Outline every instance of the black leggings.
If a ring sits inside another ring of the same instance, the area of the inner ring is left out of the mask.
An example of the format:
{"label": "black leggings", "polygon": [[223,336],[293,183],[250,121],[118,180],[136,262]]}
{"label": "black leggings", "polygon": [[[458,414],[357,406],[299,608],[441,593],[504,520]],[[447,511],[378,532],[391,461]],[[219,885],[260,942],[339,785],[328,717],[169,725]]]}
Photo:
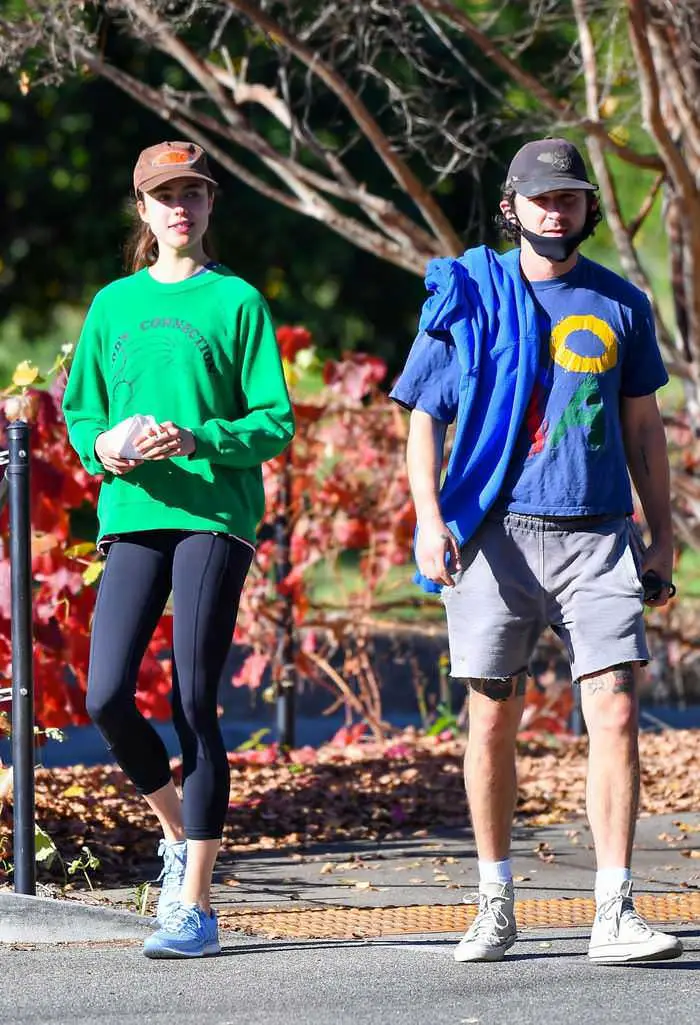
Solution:
{"label": "black leggings", "polygon": [[221,837],[229,799],[230,771],[217,717],[217,688],[233,635],[241,591],[253,556],[252,548],[233,538],[212,533],[163,530],[127,534],[111,545],[99,588],[92,629],[86,709],[106,740],[113,756],[141,794],[151,794],[171,781],[168,754],[158,734],[136,708],[135,695],[139,666],[172,589],[173,599],[173,720],[183,751],[183,812],[186,837],[201,840]]}

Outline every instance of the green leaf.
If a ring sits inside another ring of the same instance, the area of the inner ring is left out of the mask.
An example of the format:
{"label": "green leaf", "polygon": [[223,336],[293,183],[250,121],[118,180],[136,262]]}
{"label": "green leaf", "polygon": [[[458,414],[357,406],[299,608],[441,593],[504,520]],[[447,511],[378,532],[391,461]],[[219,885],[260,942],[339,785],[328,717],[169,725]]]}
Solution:
{"label": "green leaf", "polygon": [[95,550],[95,545],[91,542],[81,542],[68,547],[65,550],[65,555],[70,558],[81,557],[93,553]]}
{"label": "green leaf", "polygon": [[253,733],[250,738],[239,745],[236,749],[238,751],[244,751],[256,749],[260,746],[262,738],[270,732],[266,727]]}
{"label": "green leaf", "polygon": [[24,360],[17,365],[12,378],[12,383],[17,387],[26,387],[33,384],[42,383],[43,379],[40,374],[38,367],[29,360]]}
{"label": "green leaf", "polygon": [[35,859],[37,863],[45,863],[47,867],[51,866],[56,857],[60,857],[56,846],[50,836],[39,826],[35,824]]}
{"label": "green leaf", "polygon": [[95,561],[88,566],[84,571],[82,575],[84,581],[86,585],[90,585],[97,581],[103,572],[104,566],[104,562],[100,561]]}

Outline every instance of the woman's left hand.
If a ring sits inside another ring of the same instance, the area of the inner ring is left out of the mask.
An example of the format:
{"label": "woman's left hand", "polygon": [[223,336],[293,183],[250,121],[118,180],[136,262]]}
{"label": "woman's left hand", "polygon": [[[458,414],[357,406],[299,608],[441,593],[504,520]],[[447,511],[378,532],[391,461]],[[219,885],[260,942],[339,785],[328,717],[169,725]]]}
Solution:
{"label": "woman's left hand", "polygon": [[134,446],[144,460],[160,460],[180,456],[189,456],[195,451],[196,443],[193,435],[189,430],[179,427],[171,421],[166,421],[147,429],[135,439]]}

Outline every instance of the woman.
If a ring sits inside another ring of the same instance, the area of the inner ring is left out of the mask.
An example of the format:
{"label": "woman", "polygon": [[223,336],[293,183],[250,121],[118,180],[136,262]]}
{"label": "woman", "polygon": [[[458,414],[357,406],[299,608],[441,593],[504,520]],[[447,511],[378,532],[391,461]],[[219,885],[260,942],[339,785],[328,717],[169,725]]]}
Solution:
{"label": "woman", "polygon": [[[293,414],[269,312],[259,292],[213,260],[207,234],[215,189],[204,151],[190,142],[174,141],[152,146],[141,152],[132,175],[140,226],[132,244],[132,273],[100,290],[90,307],[76,351],[63,402],[70,440],[88,471],[104,475],[98,506],[98,548],[107,554],[92,626],[87,708],[115,758],[158,817],[164,834],[158,851],[164,858],[157,933],[147,939],[143,952],[150,957],[196,957],[220,952],[217,922],[210,905],[211,882],[229,799],[229,766],[217,719],[217,687],[231,641],[241,592],[254,552],[255,531],[264,509],[261,463],[281,453],[294,434]],[[134,704],[139,665],[171,592],[173,596],[173,718],[183,752],[182,802],[174,785],[164,744]]]}

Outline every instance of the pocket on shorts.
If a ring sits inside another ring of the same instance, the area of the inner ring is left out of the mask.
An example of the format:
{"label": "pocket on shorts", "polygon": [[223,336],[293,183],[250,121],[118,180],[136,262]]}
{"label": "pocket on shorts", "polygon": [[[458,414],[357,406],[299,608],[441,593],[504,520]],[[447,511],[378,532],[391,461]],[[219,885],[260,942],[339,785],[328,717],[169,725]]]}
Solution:
{"label": "pocket on shorts", "polygon": [[462,568],[458,571],[452,573],[454,583],[454,587],[443,586],[440,593],[441,600],[445,602],[459,589],[462,582],[477,553],[477,545],[472,537],[460,548],[460,558]]}
{"label": "pocket on shorts", "polygon": [[622,561],[630,583],[636,590],[642,591],[641,574],[641,566],[637,561],[629,539],[629,529],[626,523],[623,540],[624,544],[624,548],[622,556]]}

